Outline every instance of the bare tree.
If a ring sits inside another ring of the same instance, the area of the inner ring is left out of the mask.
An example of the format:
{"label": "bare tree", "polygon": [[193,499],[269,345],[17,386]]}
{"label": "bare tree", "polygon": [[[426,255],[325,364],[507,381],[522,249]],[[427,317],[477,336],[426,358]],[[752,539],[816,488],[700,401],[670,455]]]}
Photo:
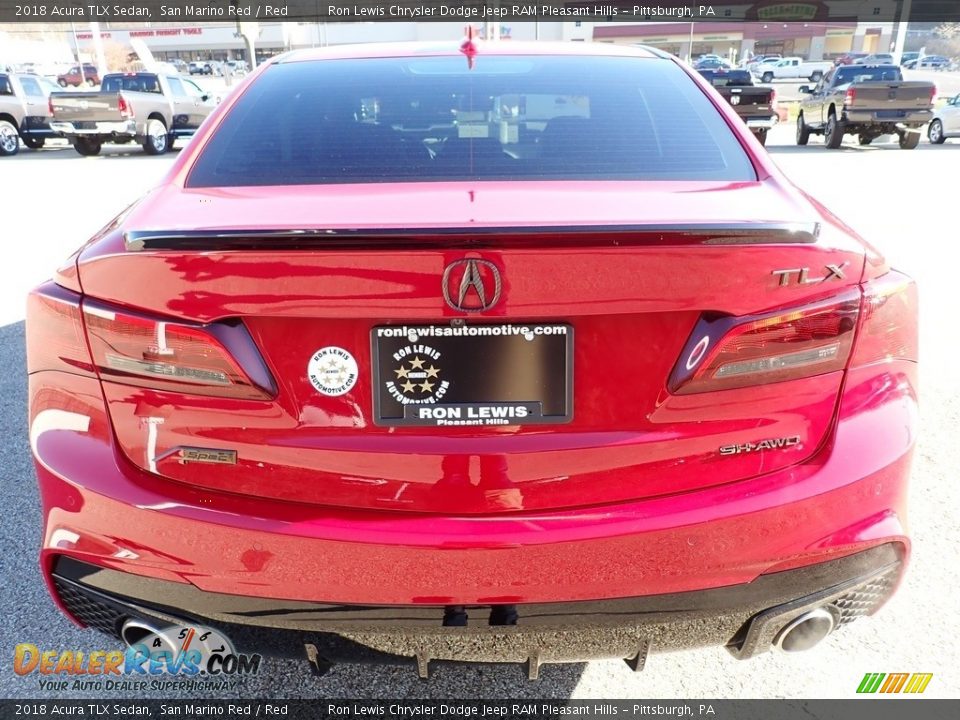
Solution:
{"label": "bare tree", "polygon": [[132,48],[121,44],[121,43],[108,41],[103,43],[103,47],[107,70],[115,72],[133,71],[139,69],[135,54]]}

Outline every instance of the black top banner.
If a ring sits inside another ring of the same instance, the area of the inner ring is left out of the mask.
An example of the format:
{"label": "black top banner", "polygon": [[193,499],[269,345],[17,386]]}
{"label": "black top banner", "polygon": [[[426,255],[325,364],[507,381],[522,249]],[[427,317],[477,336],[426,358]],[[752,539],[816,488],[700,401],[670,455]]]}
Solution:
{"label": "black top banner", "polygon": [[447,21],[476,22],[503,21],[706,22],[757,21],[793,22],[858,21],[881,22],[937,22],[960,21],[960,2],[956,0],[769,0],[721,0],[715,3],[642,0],[626,2],[619,0],[555,0],[532,2],[515,2],[505,0],[223,0],[0,0],[0,22],[185,22],[207,20],[259,22],[280,21],[317,22],[396,21]]}

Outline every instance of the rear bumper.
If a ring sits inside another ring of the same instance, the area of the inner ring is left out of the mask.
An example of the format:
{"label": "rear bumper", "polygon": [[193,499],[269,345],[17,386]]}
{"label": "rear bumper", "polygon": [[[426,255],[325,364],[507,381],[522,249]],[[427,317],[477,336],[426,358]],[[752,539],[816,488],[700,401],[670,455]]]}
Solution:
{"label": "rear bumper", "polygon": [[73,135],[123,135],[132,136],[137,134],[136,121],[106,122],[98,122],[86,124],[82,127],[77,127],[73,122],[57,121],[50,121],[51,130],[68,136]]}
{"label": "rear bumper", "polygon": [[[189,585],[150,579],[61,558],[53,566],[52,578],[57,596],[70,613],[86,624],[119,639],[123,623],[134,618],[156,627],[196,624],[213,627],[230,638],[239,651],[295,658],[306,655],[321,667],[341,662],[419,663],[422,675],[432,660],[527,663],[534,678],[540,663],[577,661],[598,658],[622,658],[639,670],[649,653],[711,645],[725,646],[735,658],[746,659],[769,649],[782,627],[814,608],[827,609],[838,627],[875,612],[892,593],[902,571],[903,545],[887,544],[835,560],[761,576],[752,583],[700,591],[601,601],[498,606],[476,605],[456,609],[464,614],[461,627],[444,626],[444,606],[382,606],[336,605],[263,599],[206,592]],[[510,611],[512,624],[498,624]]]}
{"label": "rear bumper", "polygon": [[[826,604],[883,574],[880,602],[894,586],[910,552],[904,523],[906,487],[916,426],[916,363],[893,360],[849,371],[834,433],[827,445],[806,462],[748,480],[697,491],[601,507],[461,517],[350,510],[264,500],[203,490],[167,481],[132,466],[116,448],[97,379],[44,370],[30,375],[31,439],[45,517],[42,564],[47,584],[62,609],[81,623],[89,621],[56,583],[73,582],[150,612],[237,625],[244,631],[294,632],[290,646],[302,647],[304,633],[337,632],[330,606],[357,605],[418,619],[416,636],[399,641],[392,630],[347,643],[406,658],[427,635],[442,646],[451,628],[436,628],[438,609],[456,604],[480,609],[515,604],[526,627],[538,616],[561,617],[580,657],[618,656],[646,638],[659,648],[733,644],[745,656],[766,648],[781,619],[812,603]],[[516,659],[530,639],[504,645],[477,641],[472,659]],[[95,571],[66,575],[64,557],[93,567]],[[602,641],[596,641],[592,619],[614,615],[616,622],[600,621]],[[556,661],[568,658],[570,642],[557,640]],[[766,619],[751,636],[747,622],[762,615]],[[872,558],[867,564],[830,563],[854,557]],[[537,642],[551,648],[550,629]],[[589,610],[596,600],[611,610]],[[368,619],[363,609],[349,621]],[[863,553],[882,547],[883,556]],[[537,609],[546,603],[561,611]],[[581,641],[578,628],[591,631]]]}
{"label": "rear bumper", "polygon": [[905,112],[902,117],[886,117],[879,114],[886,111],[872,110],[844,110],[844,122],[851,125],[877,124],[882,125],[897,125],[918,126],[928,123],[932,118],[934,113],[930,110],[912,111]]}
{"label": "rear bumper", "polygon": [[771,117],[753,118],[745,118],[745,122],[748,128],[752,130],[769,129],[775,126],[778,120],[777,116],[769,116]]}

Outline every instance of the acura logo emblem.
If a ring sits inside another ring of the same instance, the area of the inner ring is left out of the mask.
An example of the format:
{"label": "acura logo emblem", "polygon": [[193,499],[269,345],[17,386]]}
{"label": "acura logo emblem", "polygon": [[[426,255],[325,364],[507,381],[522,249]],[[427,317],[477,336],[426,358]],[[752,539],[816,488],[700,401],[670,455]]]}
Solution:
{"label": "acura logo emblem", "polygon": [[471,313],[488,310],[497,304],[501,296],[502,284],[500,272],[494,263],[486,260],[470,258],[458,260],[451,263],[444,270],[442,281],[443,296],[448,306],[455,310]]}

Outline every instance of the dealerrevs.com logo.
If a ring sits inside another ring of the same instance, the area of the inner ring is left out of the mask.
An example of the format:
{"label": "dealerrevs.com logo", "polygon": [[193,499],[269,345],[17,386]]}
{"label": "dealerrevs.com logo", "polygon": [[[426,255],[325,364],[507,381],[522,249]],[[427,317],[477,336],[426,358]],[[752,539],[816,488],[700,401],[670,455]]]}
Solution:
{"label": "dealerrevs.com logo", "polygon": [[182,689],[211,691],[235,689],[241,677],[256,674],[259,670],[261,655],[237,653],[228,638],[218,631],[200,626],[173,626],[156,630],[145,626],[126,634],[132,644],[125,650],[95,650],[91,651],[43,649],[27,642],[15,646],[13,667],[16,674],[23,676],[38,675],[40,689],[50,691],[94,690],[113,691],[130,691]]}

